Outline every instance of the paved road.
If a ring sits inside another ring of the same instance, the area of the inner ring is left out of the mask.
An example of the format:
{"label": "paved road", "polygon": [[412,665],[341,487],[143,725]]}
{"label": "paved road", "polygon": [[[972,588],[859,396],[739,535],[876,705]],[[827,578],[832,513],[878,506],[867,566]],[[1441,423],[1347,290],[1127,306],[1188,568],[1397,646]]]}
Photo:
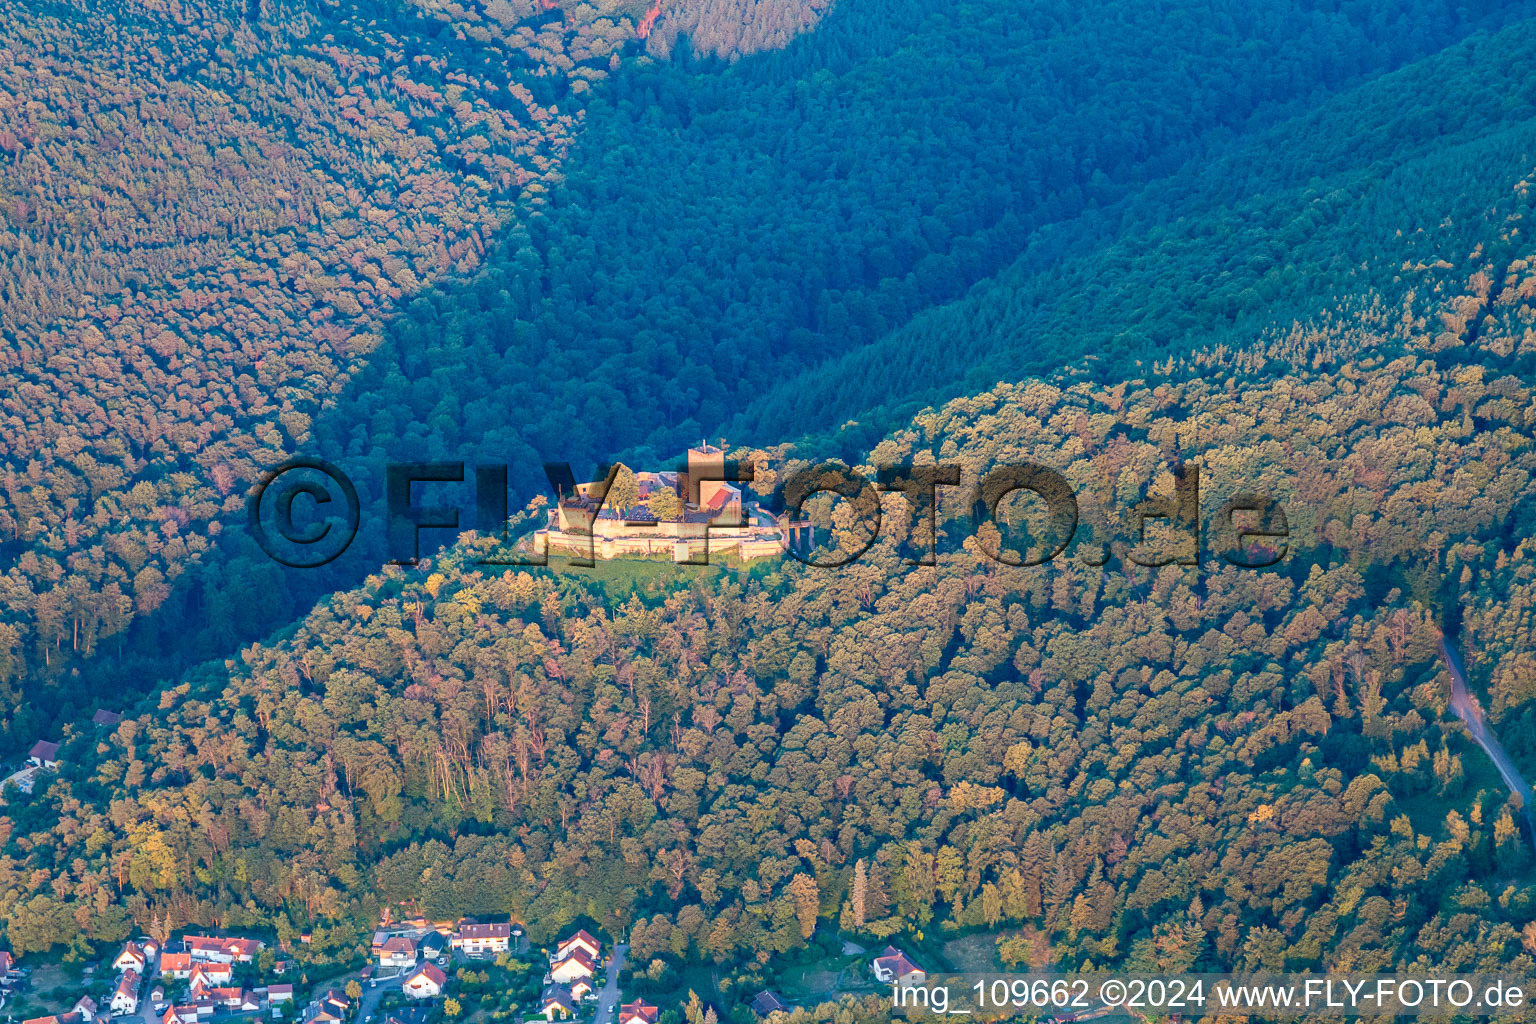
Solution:
{"label": "paved road", "polygon": [[598,1006],[593,1019],[593,1024],[611,1024],[616,1020],[617,1009],[620,1004],[619,976],[624,964],[627,951],[627,944],[619,943],[614,946],[612,958],[608,967],[605,984],[599,993]]}
{"label": "paved road", "polygon": [[1441,648],[1452,677],[1452,693],[1450,705],[1453,711],[1467,726],[1474,739],[1490,756],[1508,788],[1520,797],[1523,818],[1533,845],[1536,845],[1536,823],[1532,817],[1532,788],[1521,775],[1486,722],[1482,709],[1469,690],[1461,663],[1455,652],[1442,637]]}
{"label": "paved road", "polygon": [[[145,1024],[161,1024],[165,1012],[156,1012],[149,997],[151,991],[157,983],[161,983],[159,965],[159,951],[146,965],[141,991],[140,1014],[135,1018],[128,1018],[128,1020],[142,1019]],[[103,1002],[100,1009],[105,1016],[109,1010],[109,1002]],[[107,1001],[116,986],[112,986],[107,989]],[[110,972],[110,960],[103,968]]]}
{"label": "paved road", "polygon": [[378,1005],[385,992],[392,990],[398,991],[407,972],[403,972],[388,980],[379,980],[376,986],[363,983],[362,994],[359,999],[357,1013],[354,1019],[361,1024],[376,1012]]}

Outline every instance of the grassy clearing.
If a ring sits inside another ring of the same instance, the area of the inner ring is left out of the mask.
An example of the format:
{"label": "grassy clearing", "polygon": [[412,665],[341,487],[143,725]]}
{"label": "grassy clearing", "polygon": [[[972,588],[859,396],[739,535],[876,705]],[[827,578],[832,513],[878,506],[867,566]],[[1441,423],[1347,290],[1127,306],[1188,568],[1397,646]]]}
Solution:
{"label": "grassy clearing", "polygon": [[942,954],[950,969],[962,972],[1003,972],[1005,968],[997,954],[996,940],[1007,932],[1001,930],[991,930],[967,933],[948,940],[942,945]]}

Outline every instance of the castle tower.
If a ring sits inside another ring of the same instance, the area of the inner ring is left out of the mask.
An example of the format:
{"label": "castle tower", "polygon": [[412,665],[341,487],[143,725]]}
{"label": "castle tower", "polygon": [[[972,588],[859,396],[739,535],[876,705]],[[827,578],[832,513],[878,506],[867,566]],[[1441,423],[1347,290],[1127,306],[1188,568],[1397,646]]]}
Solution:
{"label": "castle tower", "polygon": [[699,483],[701,479],[718,479],[724,476],[725,460],[723,450],[701,440],[699,445],[688,450],[687,457],[687,469],[684,499],[689,505],[697,506],[700,502],[700,494]]}

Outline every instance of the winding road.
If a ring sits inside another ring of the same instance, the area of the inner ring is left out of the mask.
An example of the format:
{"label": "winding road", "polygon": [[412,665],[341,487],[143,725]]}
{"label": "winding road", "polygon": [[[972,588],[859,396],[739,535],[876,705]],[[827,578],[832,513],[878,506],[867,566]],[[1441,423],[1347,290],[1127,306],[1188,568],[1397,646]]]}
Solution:
{"label": "winding road", "polygon": [[1467,686],[1465,674],[1458,656],[1442,636],[1441,650],[1452,677],[1452,689],[1450,705],[1453,711],[1467,726],[1473,738],[1491,758],[1508,788],[1520,797],[1521,815],[1532,843],[1536,847],[1536,823],[1532,816],[1532,790],[1487,724],[1482,708]]}

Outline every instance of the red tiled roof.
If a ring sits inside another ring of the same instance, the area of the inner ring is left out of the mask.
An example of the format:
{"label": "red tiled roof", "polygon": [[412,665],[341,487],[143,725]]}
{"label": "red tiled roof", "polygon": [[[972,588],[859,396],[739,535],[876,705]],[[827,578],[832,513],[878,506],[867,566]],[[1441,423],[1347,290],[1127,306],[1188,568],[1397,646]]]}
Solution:
{"label": "red tiled roof", "polygon": [[412,979],[423,976],[429,979],[439,986],[445,985],[447,981],[447,975],[433,964],[428,963],[420,966],[407,977],[407,983]]}
{"label": "red tiled roof", "polygon": [[923,970],[904,953],[892,946],[888,946],[878,958],[873,962],[882,969],[891,972],[895,978],[901,978],[914,973],[919,973]]}
{"label": "red tiled roof", "polygon": [[584,948],[578,947],[554,965],[555,969],[566,963],[574,961],[582,966],[590,972],[594,970],[596,965],[589,953]]}
{"label": "red tiled roof", "polygon": [[584,929],[567,938],[566,942],[581,940],[589,944],[595,948],[600,948],[601,944],[597,939]]}
{"label": "red tiled roof", "polygon": [[189,951],[214,951],[242,957],[252,957],[261,950],[261,941],[246,938],[197,936],[188,935],[182,939]]}
{"label": "red tiled roof", "polygon": [[659,1017],[659,1007],[647,1004],[642,1000],[638,1000],[634,1003],[621,1005],[619,1015],[619,1024],[627,1024],[632,1020],[639,1019],[651,1024],[656,1024]]}

